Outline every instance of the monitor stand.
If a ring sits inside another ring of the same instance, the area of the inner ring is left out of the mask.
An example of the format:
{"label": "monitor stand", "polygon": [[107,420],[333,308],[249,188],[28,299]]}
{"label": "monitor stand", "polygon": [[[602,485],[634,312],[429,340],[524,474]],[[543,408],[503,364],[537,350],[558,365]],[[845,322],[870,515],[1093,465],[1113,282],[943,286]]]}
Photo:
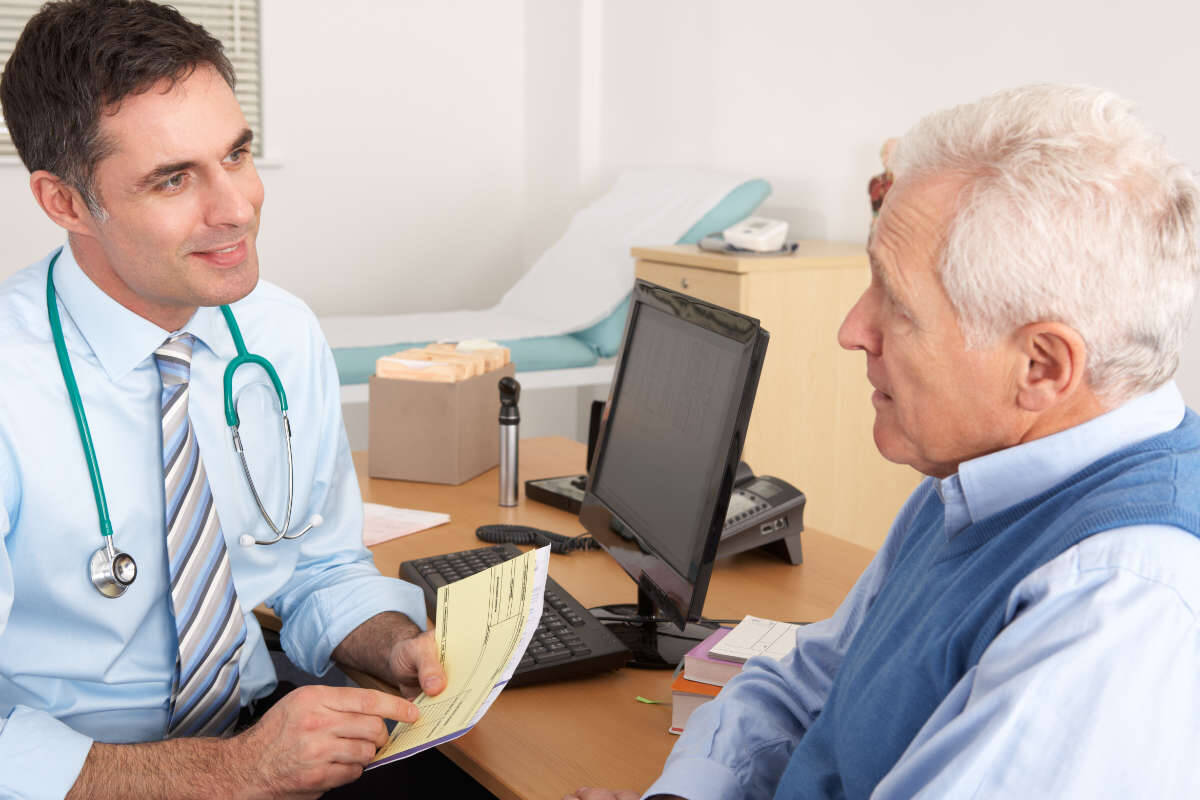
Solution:
{"label": "monitor stand", "polygon": [[688,623],[682,632],[673,622],[656,620],[656,607],[649,595],[639,588],[637,604],[612,604],[592,609],[592,613],[629,649],[632,655],[626,666],[650,669],[673,669],[683,660],[683,656],[717,628],[716,624]]}

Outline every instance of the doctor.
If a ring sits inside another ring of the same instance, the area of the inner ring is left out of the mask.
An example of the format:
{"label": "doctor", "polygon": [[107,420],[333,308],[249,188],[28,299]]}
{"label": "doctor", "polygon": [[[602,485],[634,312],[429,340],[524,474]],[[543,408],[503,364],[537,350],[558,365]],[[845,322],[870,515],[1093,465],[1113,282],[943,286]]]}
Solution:
{"label": "doctor", "polygon": [[[3,112],[40,208],[66,232],[66,243],[0,286],[0,711],[0,797],[308,797],[355,779],[386,735],[384,719],[414,720],[416,710],[406,699],[359,688],[306,687],[285,696],[243,733],[255,700],[270,694],[277,680],[252,609],[264,602],[281,615],[283,649],[298,667],[320,675],[335,659],[414,693],[442,691],[446,680],[430,636],[415,625],[426,618],[418,589],[378,573],[361,541],[362,506],[344,432],[333,360],[312,313],[299,300],[260,280],[256,246],[263,192],[251,155],[251,133],[232,90],[233,70],[218,41],[171,9],[143,0],[74,0],[46,5],[25,28],[0,82]],[[279,374],[295,439],[291,496],[278,397],[266,370],[255,364],[237,370],[231,384],[247,460],[264,508],[261,513],[226,427],[222,380],[238,338],[218,307],[228,304],[249,350],[263,356]],[[292,504],[289,538],[269,542]]]}

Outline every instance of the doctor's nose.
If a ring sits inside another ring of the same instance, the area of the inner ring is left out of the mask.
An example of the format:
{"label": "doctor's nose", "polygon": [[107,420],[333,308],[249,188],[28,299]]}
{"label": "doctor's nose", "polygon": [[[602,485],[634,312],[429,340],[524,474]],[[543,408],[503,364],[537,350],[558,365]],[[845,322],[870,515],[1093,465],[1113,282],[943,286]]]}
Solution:
{"label": "doctor's nose", "polygon": [[262,202],[263,192],[261,183],[256,174],[247,176],[222,173],[215,179],[210,191],[206,220],[210,227],[239,228],[248,226],[255,217]]}

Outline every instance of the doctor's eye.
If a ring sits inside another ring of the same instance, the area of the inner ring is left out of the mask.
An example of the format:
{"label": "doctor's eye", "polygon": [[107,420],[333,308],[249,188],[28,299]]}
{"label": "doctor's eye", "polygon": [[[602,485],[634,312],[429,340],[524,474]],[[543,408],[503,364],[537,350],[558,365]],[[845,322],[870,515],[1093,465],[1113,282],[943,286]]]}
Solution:
{"label": "doctor's eye", "polygon": [[243,146],[233,151],[227,156],[226,161],[232,164],[239,164],[247,160],[251,154],[249,146]]}
{"label": "doctor's eye", "polygon": [[172,175],[163,181],[158,186],[159,189],[169,191],[178,190],[184,186],[186,179],[186,173],[180,172]]}

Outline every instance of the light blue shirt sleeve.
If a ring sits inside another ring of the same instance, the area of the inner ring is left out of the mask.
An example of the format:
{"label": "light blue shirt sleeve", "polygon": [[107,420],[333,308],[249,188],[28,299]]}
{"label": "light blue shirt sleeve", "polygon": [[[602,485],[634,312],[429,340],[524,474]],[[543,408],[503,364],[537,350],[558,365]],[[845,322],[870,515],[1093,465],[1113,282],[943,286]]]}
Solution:
{"label": "light blue shirt sleeve", "polygon": [[[1200,547],[1190,533],[1164,526],[1131,526],[1091,536],[1024,578],[1009,595],[1004,628],[934,712],[872,795],[875,800],[908,798],[1077,797],[1200,797],[1200,770],[1195,769],[1195,743],[1200,740],[1200,632],[1195,611],[1200,608]],[[1065,478],[1103,455],[1179,425],[1185,410],[1176,385],[1170,382],[1082,425],[964,463],[957,476],[923,482],[900,513],[882,549],[831,620],[800,631],[795,653],[780,663],[754,661],[712,701],[693,713],[661,776],[646,795],[675,794],[692,800],[770,796],[799,738],[823,704],[847,648],[887,576],[917,503],[936,491],[946,507],[946,535],[953,538],[974,520],[985,518]]]}
{"label": "light blue shirt sleeve", "polygon": [[[62,798],[74,783],[94,742],[90,737],[75,731],[46,712],[17,704],[0,721],[0,798]],[[5,543],[11,529],[10,514],[17,496],[16,475],[6,451],[4,442],[0,439],[0,636],[7,625],[14,595],[13,570]]]}
{"label": "light blue shirt sleeve", "polygon": [[1136,526],[1094,535],[1030,575],[1012,591],[1007,610],[1008,624],[933,714],[873,794],[875,800],[907,798],[1112,797],[1200,797],[1200,772],[1196,764],[1196,744],[1200,737],[1200,629],[1198,625],[1200,552],[1192,535],[1165,526]]}
{"label": "light blue shirt sleeve", "polygon": [[662,775],[643,796],[676,795],[694,800],[731,800],[771,796],[796,744],[823,707],[842,659],[888,574],[916,506],[933,490],[928,480],[907,501],[884,544],[831,618],[798,629],[796,647],[783,661],[760,658],[751,659],[737,676],[730,680],[715,700],[694,711],[668,758]]}
{"label": "light blue shirt sleeve", "polygon": [[426,615],[422,591],[411,584],[380,575],[369,552],[362,543],[363,513],[361,497],[341,414],[339,387],[332,353],[322,339],[315,346],[322,355],[320,368],[324,407],[311,498],[312,510],[319,510],[324,519],[318,529],[320,536],[306,536],[300,540],[300,551],[291,579],[267,602],[283,620],[281,643],[290,660],[303,670],[320,675],[331,667],[331,654],[341,641],[363,622],[382,612],[398,610],[424,630]]}

